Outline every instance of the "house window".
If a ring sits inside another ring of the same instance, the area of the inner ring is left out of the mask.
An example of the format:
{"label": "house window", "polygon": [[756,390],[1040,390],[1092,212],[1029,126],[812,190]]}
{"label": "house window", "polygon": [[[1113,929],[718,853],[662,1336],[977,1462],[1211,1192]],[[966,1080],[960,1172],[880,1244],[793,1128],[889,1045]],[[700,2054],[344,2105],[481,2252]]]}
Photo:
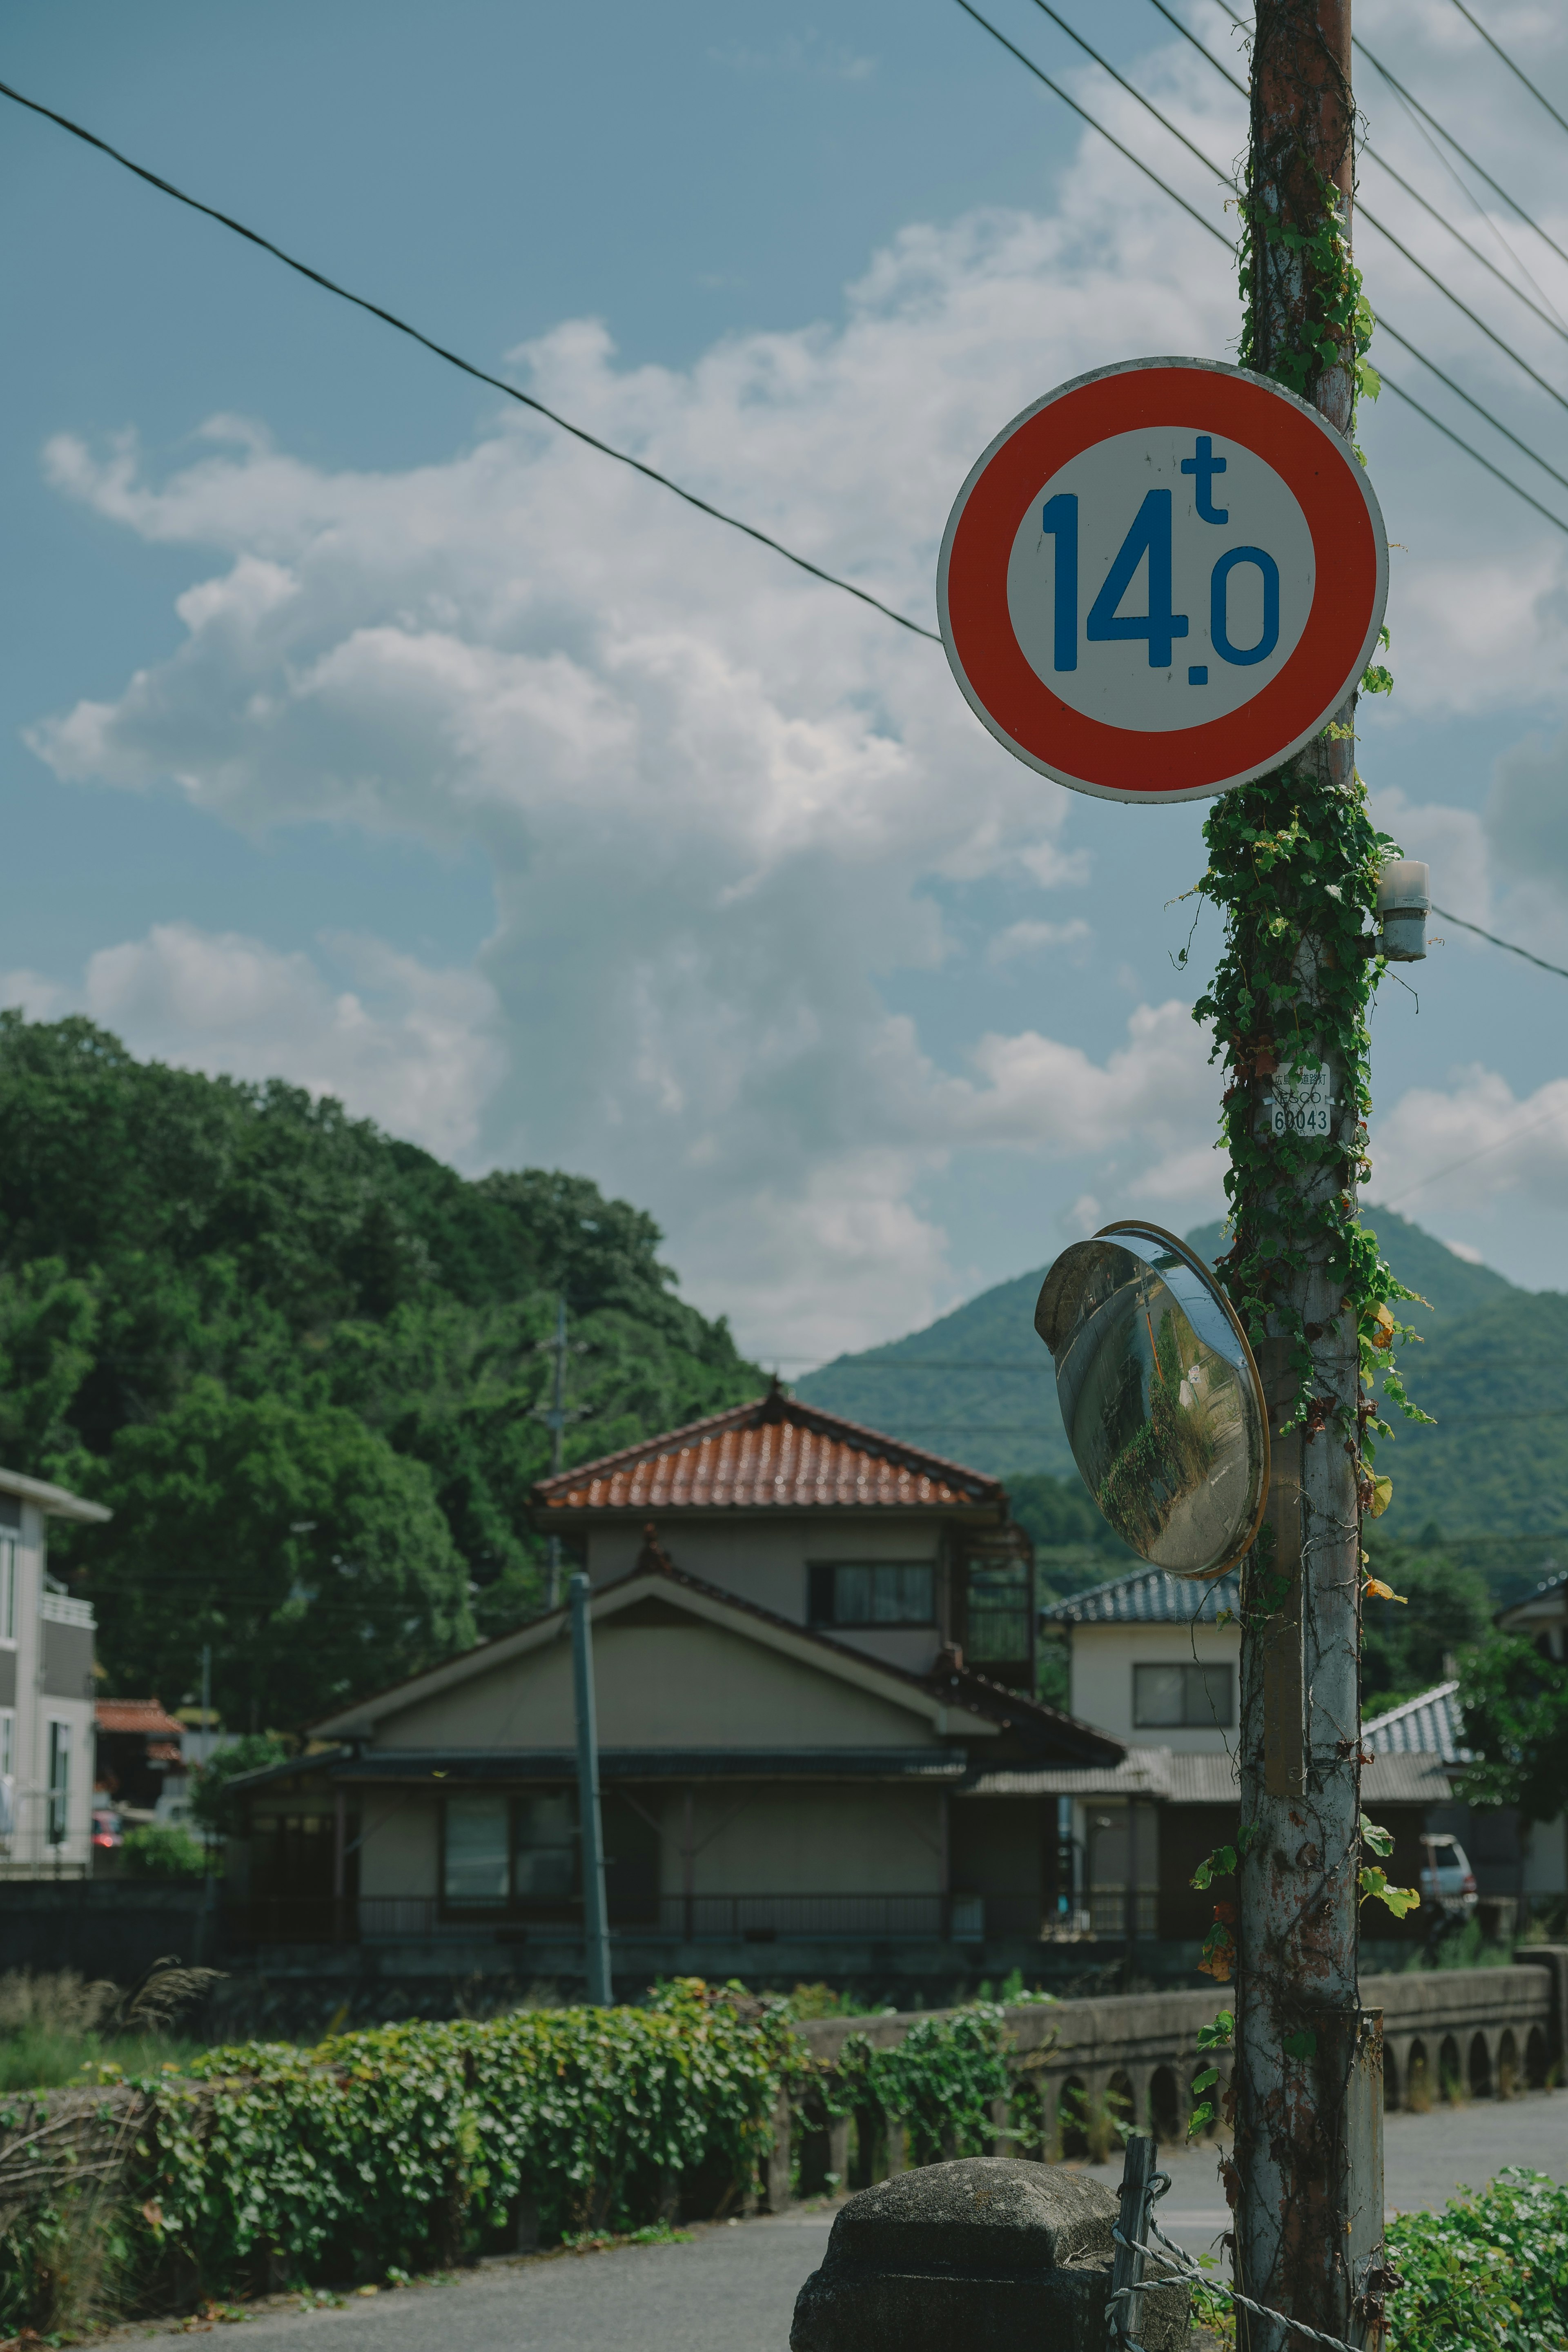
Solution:
{"label": "house window", "polygon": [[70,1726],[64,1721],[51,1720],[48,1727],[48,1766],[47,1837],[51,1845],[61,1845],[68,1837],[70,1787],[71,1749]]}
{"label": "house window", "polygon": [[933,1621],[933,1569],[929,1562],[812,1563],[809,1569],[809,1613],[812,1625],[837,1627],[879,1627],[888,1625],[930,1625]]}
{"label": "house window", "polygon": [[444,1890],[447,1904],[462,1907],[490,1907],[504,1905],[510,1893],[509,1852],[510,1804],[504,1794],[475,1793],[452,1796],[446,1801]]}
{"label": "house window", "polygon": [[966,1655],[976,1664],[1026,1661],[1029,1655],[1032,1577],[1026,1561],[970,1567],[967,1580]]}
{"label": "house window", "polygon": [[575,1796],[570,1789],[510,1794],[498,1791],[455,1794],[445,1800],[443,1889],[446,1906],[456,1910],[502,1909],[512,1904],[570,1904],[577,1890],[578,1858]]}
{"label": "house window", "polygon": [[1137,1728],[1230,1728],[1234,1723],[1234,1683],[1231,1664],[1183,1664],[1133,1666],[1133,1724]]}
{"label": "house window", "polygon": [[519,1900],[568,1901],[575,1892],[577,1851],[576,1810],[572,1792],[565,1790],[522,1795],[514,1801],[514,1892]]}
{"label": "house window", "polygon": [[16,1538],[0,1528],[0,1643],[14,1643],[16,1638],[17,1601],[17,1549]]}

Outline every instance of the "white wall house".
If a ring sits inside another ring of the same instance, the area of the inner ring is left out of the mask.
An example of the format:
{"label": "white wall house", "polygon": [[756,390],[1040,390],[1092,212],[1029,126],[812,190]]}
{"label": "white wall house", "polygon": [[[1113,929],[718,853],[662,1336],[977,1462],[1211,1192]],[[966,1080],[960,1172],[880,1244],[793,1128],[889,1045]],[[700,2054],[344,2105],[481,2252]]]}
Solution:
{"label": "white wall house", "polygon": [[1186,1886],[1194,1863],[1225,1832],[1224,1810],[1238,1802],[1234,1764],[1239,1700],[1238,1579],[1232,1574],[1206,1585],[1142,1568],[1044,1610],[1040,1622],[1065,1632],[1069,1654],[1069,1713],[1105,1733],[1128,1749],[1127,1761],[1114,1771],[1076,1775],[1058,1801],[1063,1882],[1069,1848],[1073,1857],[1074,1905],[1082,1929],[1100,1935],[1201,1934],[1204,1921]]}
{"label": "white wall house", "polygon": [[49,1484],[0,1468],[0,1876],[80,1875],[89,1870],[94,1748],[94,1619],[90,1605],[62,1591],[47,1575],[46,1527],[51,1517],[99,1523],[110,1516],[103,1507]]}
{"label": "white wall house", "polygon": [[[1544,1656],[1559,1664],[1568,1662],[1568,1573],[1553,1572],[1521,1601],[1499,1612],[1495,1622],[1502,1633],[1531,1639]],[[1559,1815],[1550,1822],[1521,1824],[1521,1892],[1528,1906],[1546,1908],[1568,1895],[1568,1816]]]}

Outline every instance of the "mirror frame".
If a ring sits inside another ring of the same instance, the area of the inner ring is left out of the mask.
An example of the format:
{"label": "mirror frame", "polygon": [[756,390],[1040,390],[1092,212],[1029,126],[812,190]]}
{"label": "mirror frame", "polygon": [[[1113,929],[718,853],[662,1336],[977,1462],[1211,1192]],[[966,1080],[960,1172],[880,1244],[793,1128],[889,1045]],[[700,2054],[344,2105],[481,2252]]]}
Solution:
{"label": "mirror frame", "polygon": [[[1161,1572],[1195,1582],[1211,1582],[1231,1570],[1254,1547],[1267,1514],[1271,1486],[1272,1466],[1270,1417],[1267,1395],[1245,1328],[1210,1265],[1180,1237],[1143,1218],[1118,1220],[1061,1253],[1047,1271],[1036,1307],[1035,1328],[1056,1364],[1058,1349],[1043,1322],[1053,1279],[1077,1251],[1092,1242],[1117,1241],[1133,1256],[1152,1267],[1154,1255],[1173,1255],[1198,1277],[1212,1302],[1221,1310],[1239,1352],[1235,1369],[1252,1388],[1263,1437],[1262,1471],[1258,1508],[1246,1536],[1219,1564],[1198,1572],[1163,1569]],[[1058,1330],[1058,1345],[1070,1335]],[[1160,1563],[1146,1561],[1151,1570]]]}

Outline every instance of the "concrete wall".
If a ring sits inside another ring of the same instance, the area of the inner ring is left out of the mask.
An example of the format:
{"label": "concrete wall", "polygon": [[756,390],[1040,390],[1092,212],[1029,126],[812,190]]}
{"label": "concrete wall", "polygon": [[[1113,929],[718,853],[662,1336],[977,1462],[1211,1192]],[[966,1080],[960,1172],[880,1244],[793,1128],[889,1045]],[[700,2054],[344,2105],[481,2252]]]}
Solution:
{"label": "concrete wall", "polygon": [[1133,1671],[1134,1665],[1225,1663],[1233,1666],[1233,1717],[1238,1700],[1240,1639],[1238,1627],[1152,1625],[1079,1625],[1071,1629],[1071,1713],[1131,1746],[1157,1746],[1185,1753],[1218,1753],[1234,1745],[1237,1726],[1197,1728],[1133,1727]]}
{"label": "concrete wall", "polygon": [[[695,1790],[691,1804],[693,1891],[698,1894],[936,1894],[942,1891],[942,1796],[934,1790],[879,1786],[772,1784]],[[685,1791],[671,1790],[659,1806],[662,1894],[684,1893]]]}
{"label": "concrete wall", "polygon": [[[900,1706],[738,1635],[670,1610],[668,1622],[621,1624],[613,1618],[595,1628],[595,1661],[600,1741],[605,1748],[778,1748],[936,1745],[938,1738],[928,1710]],[[374,1745],[385,1748],[571,1748],[575,1744],[569,1643],[562,1639],[379,1720]]]}
{"label": "concrete wall", "polygon": [[438,1847],[438,1798],[423,1788],[359,1792],[361,1843],[358,1853],[360,1894],[366,1896],[416,1895],[434,1896],[437,1891]]}

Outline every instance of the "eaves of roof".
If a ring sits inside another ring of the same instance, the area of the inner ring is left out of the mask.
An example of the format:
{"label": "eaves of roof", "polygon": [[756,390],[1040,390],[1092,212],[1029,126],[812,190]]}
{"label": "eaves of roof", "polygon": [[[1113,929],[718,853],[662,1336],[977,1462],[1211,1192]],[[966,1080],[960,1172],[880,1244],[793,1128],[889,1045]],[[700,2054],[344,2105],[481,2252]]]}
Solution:
{"label": "eaves of roof", "polygon": [[764,1396],[540,1481],[531,1492],[531,1516],[536,1527],[556,1529],[637,1517],[719,1513],[724,1516],[785,1511],[957,1514],[987,1521],[1005,1516],[1005,1494],[999,1480],[786,1396],[776,1385]]}
{"label": "eaves of roof", "polygon": [[[641,1580],[672,1585],[726,1612],[753,1621],[771,1633],[786,1637],[790,1646],[816,1651],[840,1669],[852,1668],[855,1679],[894,1685],[921,1697],[928,1710],[933,1703],[971,1716],[971,1732],[980,1729],[976,1717],[1093,1765],[1111,1761],[1122,1752],[1118,1743],[1090,1725],[1049,1707],[955,1662],[944,1662],[938,1672],[924,1675],[867,1654],[820,1632],[782,1617],[754,1601],[725,1590],[675,1566],[650,1528],[637,1563],[627,1574],[596,1590],[592,1597],[592,1618],[614,1615],[605,1606]],[[338,1738],[362,1736],[355,1717],[424,1684],[450,1681],[455,1672],[482,1671],[487,1661],[500,1664],[507,1650],[523,1636],[561,1638],[566,1632],[568,1611],[561,1608],[509,1634],[501,1635],[321,1719],[321,1727]]]}
{"label": "eaves of roof", "polygon": [[61,1487],[7,1469],[0,1469],[0,1490],[35,1504],[45,1517],[53,1517],[83,1523],[100,1524],[109,1521],[113,1515],[108,1508]]}
{"label": "eaves of roof", "polygon": [[1041,1622],[1071,1626],[1094,1624],[1215,1623],[1224,1610],[1237,1611],[1239,1605],[1239,1578],[1231,1571],[1205,1584],[1173,1576],[1155,1567],[1131,1572],[1042,1609]]}
{"label": "eaves of roof", "polygon": [[[602,1780],[637,1782],[711,1779],[838,1780],[842,1779],[957,1783],[968,1769],[967,1754],[963,1748],[600,1748],[599,1769]],[[575,1749],[427,1750],[372,1749],[317,1761],[329,1779],[351,1784],[389,1782],[448,1785],[574,1780],[578,1768]]]}
{"label": "eaves of roof", "polygon": [[[1500,1609],[1493,1613],[1492,1623],[1505,1629],[1515,1624],[1521,1624],[1532,1616],[1544,1616],[1555,1622],[1561,1615],[1563,1602],[1568,1601],[1568,1570],[1557,1570],[1542,1580],[1522,1599]],[[1559,1606],[1551,1612],[1543,1611],[1539,1604],[1554,1601]]]}

